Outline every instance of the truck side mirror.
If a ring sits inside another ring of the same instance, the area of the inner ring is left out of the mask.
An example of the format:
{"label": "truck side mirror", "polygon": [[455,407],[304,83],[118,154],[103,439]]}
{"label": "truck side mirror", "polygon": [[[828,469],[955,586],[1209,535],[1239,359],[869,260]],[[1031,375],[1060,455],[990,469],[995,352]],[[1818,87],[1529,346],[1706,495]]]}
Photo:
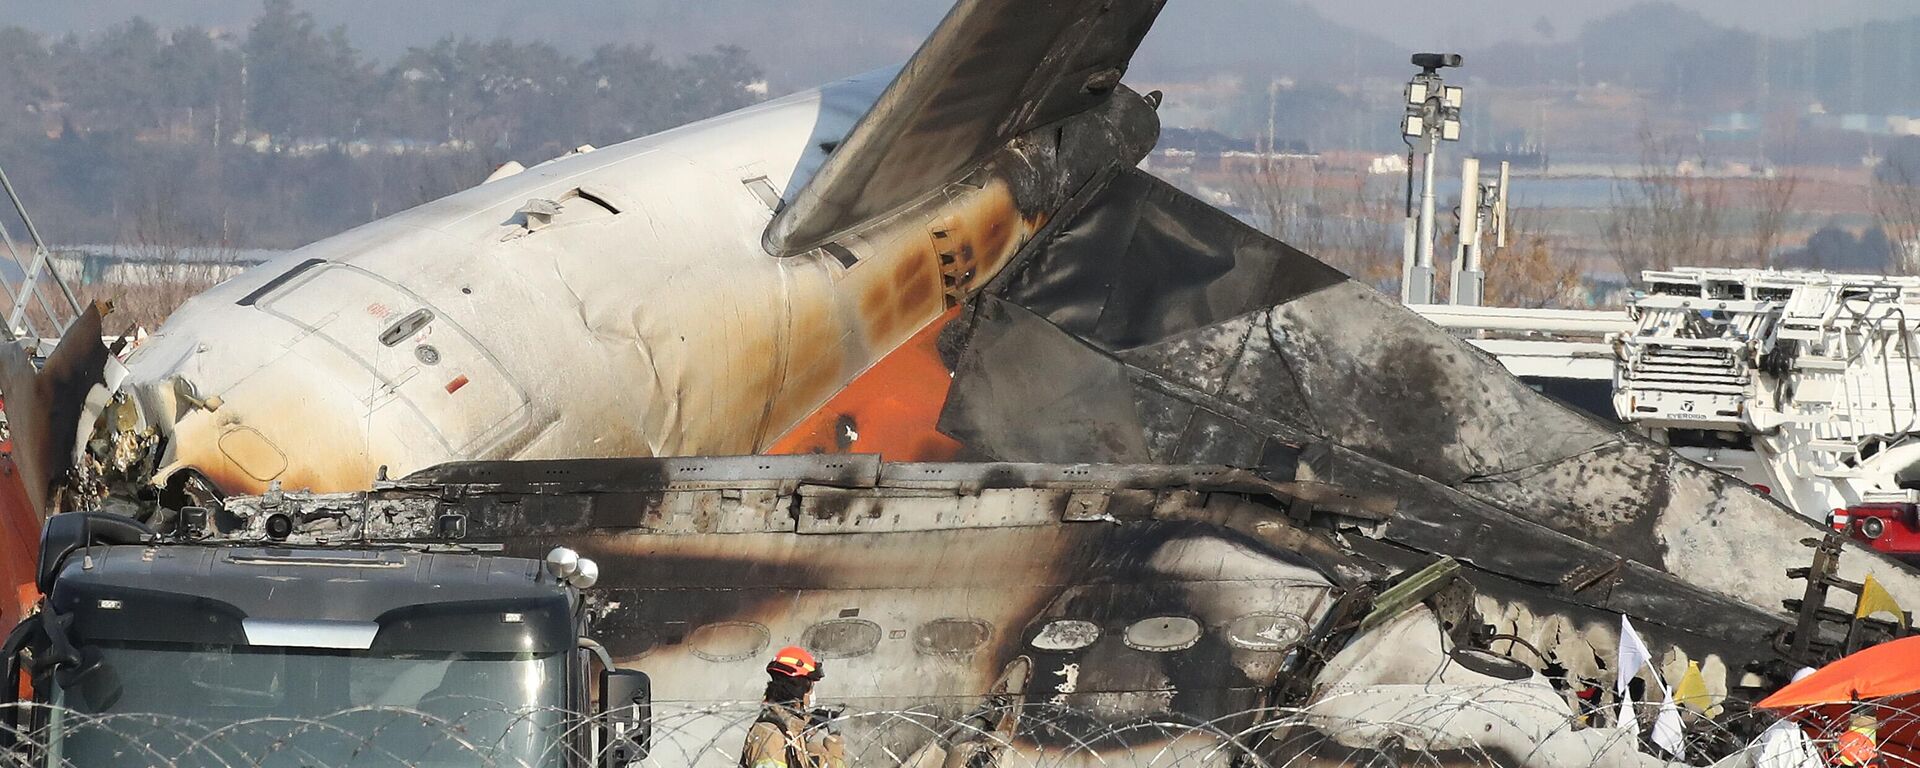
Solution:
{"label": "truck side mirror", "polygon": [[637,670],[609,669],[603,671],[600,682],[601,699],[600,706],[606,737],[602,763],[605,768],[622,768],[645,757],[651,746],[652,718],[651,681],[647,674]]}

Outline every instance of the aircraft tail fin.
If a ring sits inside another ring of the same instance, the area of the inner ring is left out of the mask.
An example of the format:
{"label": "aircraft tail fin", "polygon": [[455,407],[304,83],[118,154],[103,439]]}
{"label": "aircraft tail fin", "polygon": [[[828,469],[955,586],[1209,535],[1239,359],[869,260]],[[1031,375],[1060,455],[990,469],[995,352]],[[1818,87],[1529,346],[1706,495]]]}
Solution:
{"label": "aircraft tail fin", "polygon": [[1098,106],[1116,89],[1132,56],[1166,0],[961,0],[829,159],[770,224],[764,244],[774,255],[789,256],[820,247],[868,222],[882,218],[950,182],[1022,133]]}

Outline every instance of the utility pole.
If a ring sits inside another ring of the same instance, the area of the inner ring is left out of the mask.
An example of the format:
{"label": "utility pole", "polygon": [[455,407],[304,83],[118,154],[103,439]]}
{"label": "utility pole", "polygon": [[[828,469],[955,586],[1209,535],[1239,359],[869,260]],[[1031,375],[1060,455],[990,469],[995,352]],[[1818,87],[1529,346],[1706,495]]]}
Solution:
{"label": "utility pole", "polygon": [[[1403,134],[1411,143],[1415,154],[1420,155],[1424,180],[1417,223],[1407,228],[1414,236],[1414,248],[1402,250],[1411,257],[1403,256],[1402,302],[1410,304],[1429,304],[1434,300],[1434,229],[1435,205],[1434,192],[1437,146],[1440,141],[1458,141],[1461,133],[1460,112],[1463,100],[1463,88],[1445,85],[1438,71],[1443,68],[1462,66],[1462,57],[1457,54],[1419,53],[1412,56],[1411,63],[1423,69],[1407,85]],[[1409,181],[1414,170],[1408,165]]]}

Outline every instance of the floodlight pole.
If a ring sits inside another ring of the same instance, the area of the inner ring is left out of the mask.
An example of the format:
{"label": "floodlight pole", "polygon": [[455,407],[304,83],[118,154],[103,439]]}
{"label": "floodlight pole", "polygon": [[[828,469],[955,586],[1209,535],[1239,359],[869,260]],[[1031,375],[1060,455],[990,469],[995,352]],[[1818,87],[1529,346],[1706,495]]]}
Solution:
{"label": "floodlight pole", "polygon": [[1420,53],[1412,56],[1412,63],[1423,70],[1409,82],[1407,107],[1403,121],[1403,136],[1418,143],[1412,148],[1421,157],[1424,180],[1417,223],[1410,223],[1407,229],[1413,247],[1403,249],[1402,302],[1410,304],[1431,304],[1434,300],[1435,175],[1438,143],[1443,140],[1459,140],[1460,88],[1447,88],[1438,73],[1440,68],[1461,66],[1462,60],[1457,54]]}
{"label": "floodlight pole", "polygon": [[1433,256],[1435,231],[1435,162],[1437,158],[1437,147],[1435,142],[1427,140],[1423,142],[1422,160],[1423,170],[1423,184],[1418,222],[1418,238],[1416,242],[1415,262],[1410,275],[1406,299],[1408,303],[1425,304],[1433,303],[1435,270]]}

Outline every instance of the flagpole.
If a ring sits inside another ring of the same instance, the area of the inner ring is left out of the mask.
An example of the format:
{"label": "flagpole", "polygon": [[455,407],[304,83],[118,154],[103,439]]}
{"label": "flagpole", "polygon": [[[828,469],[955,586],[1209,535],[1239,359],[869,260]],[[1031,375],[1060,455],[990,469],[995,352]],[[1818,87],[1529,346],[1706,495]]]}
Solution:
{"label": "flagpole", "polygon": [[1619,645],[1616,655],[1617,668],[1616,692],[1620,705],[1619,726],[1627,728],[1638,737],[1638,723],[1630,694],[1629,683],[1644,668],[1650,668],[1650,678],[1661,693],[1661,701],[1650,735],[1650,740],[1676,758],[1684,754],[1684,729],[1671,689],[1667,686],[1644,641],[1633,627],[1628,616],[1622,613]]}

